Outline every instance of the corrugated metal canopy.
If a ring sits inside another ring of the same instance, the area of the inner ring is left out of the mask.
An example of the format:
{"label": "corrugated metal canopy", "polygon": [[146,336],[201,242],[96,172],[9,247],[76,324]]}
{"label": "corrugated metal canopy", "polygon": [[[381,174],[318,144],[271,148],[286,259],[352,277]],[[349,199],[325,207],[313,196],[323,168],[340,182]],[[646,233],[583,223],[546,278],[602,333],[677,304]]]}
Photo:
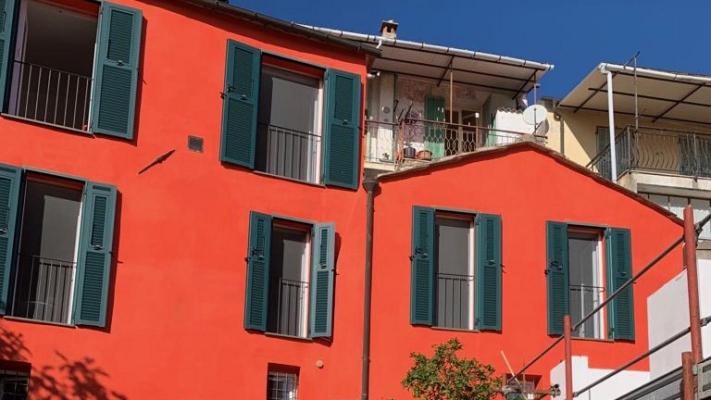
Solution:
{"label": "corrugated metal canopy", "polygon": [[381,51],[381,55],[374,58],[372,69],[387,72],[393,72],[441,81],[448,81],[450,68],[453,72],[454,83],[470,85],[484,89],[508,92],[514,97],[519,94],[524,94],[530,91],[535,83],[539,81],[547,71],[552,70],[554,65],[486,53],[390,38],[318,27],[304,26],[310,29],[341,38],[377,46]]}
{"label": "corrugated metal canopy", "polygon": [[636,68],[636,84],[634,67],[612,64],[601,64],[594,69],[559,103],[559,107],[571,109],[575,112],[581,110],[608,111],[606,74],[601,73],[601,69],[606,69],[613,73],[614,113],[635,115],[635,86],[636,88],[639,115],[655,122],[661,119],[680,122],[711,124],[711,76],[680,73],[646,68]]}

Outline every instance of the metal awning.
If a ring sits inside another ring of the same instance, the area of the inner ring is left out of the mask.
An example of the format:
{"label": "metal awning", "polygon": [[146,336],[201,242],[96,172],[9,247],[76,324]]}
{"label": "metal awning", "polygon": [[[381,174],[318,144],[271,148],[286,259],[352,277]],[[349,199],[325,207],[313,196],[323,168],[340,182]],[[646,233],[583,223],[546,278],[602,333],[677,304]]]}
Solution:
{"label": "metal awning", "polygon": [[637,94],[638,111],[639,116],[653,123],[660,120],[689,123],[711,124],[711,76],[667,71],[640,67],[636,68],[636,85],[635,81],[635,67],[603,63],[594,68],[558,105],[576,112],[580,110],[608,111],[606,75],[600,72],[607,69],[613,76],[614,113],[628,115],[635,115],[635,90]]}
{"label": "metal awning", "polygon": [[375,57],[371,68],[377,71],[392,72],[434,80],[439,83],[449,80],[449,71],[453,70],[453,83],[469,85],[492,91],[501,91],[510,93],[512,97],[528,93],[547,71],[552,70],[554,65],[474,51],[391,38],[312,26],[304,27],[336,37],[375,46],[381,50],[381,55]]}

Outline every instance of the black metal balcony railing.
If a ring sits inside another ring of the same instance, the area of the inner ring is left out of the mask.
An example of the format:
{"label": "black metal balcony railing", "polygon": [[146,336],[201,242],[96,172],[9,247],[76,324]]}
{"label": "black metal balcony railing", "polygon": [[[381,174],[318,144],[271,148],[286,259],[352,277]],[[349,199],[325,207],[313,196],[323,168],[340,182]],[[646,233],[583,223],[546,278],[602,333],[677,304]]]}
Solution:
{"label": "black metal balcony railing", "polygon": [[293,336],[305,336],[306,332],[306,323],[305,319],[306,308],[308,297],[308,282],[281,278],[277,279],[272,279],[270,283],[270,299],[267,331],[275,333]]}
{"label": "black metal balcony railing", "polygon": [[91,77],[64,71],[49,67],[15,60],[11,78],[12,82],[9,105],[9,113],[23,118],[84,131],[88,130],[89,109],[91,85],[92,81]]}
{"label": "black metal balcony railing", "polygon": [[[631,126],[627,126],[615,137],[616,150],[617,178],[632,170],[638,170],[698,177],[711,177],[711,134],[707,135],[699,133],[672,130],[668,129],[640,128],[636,129]],[[612,179],[610,149],[609,144],[588,163],[587,167],[608,179]]]}
{"label": "black metal balcony railing", "polygon": [[471,314],[473,302],[474,279],[474,275],[463,275],[443,273],[436,273],[436,302],[435,307],[436,313],[436,326],[443,327],[461,329],[470,329]]}
{"label": "black metal balcony railing", "polygon": [[276,175],[308,182],[318,183],[319,177],[319,170],[321,138],[320,134],[310,133],[273,125],[259,124],[258,147],[256,162],[256,168],[261,171]]}
{"label": "black metal balcony railing", "polygon": [[434,121],[407,119],[398,124],[371,120],[366,120],[366,133],[367,139],[365,157],[367,162],[392,165],[396,169],[410,163],[418,161],[434,161],[445,157],[477,150],[478,148],[505,145],[525,140],[531,140],[541,143],[545,143],[546,137],[518,132],[491,128]]}
{"label": "black metal balcony railing", "polygon": [[16,270],[11,311],[11,315],[26,318],[59,323],[67,323],[71,299],[75,262],[47,258],[35,255],[19,255],[19,268]]}
{"label": "black metal balcony railing", "polygon": [[[604,287],[600,286],[588,285],[581,284],[575,285],[571,284],[569,287],[569,295],[570,311],[573,324],[576,324],[582,317],[586,315],[594,309],[601,303],[604,292]],[[574,336],[584,338],[602,338],[603,334],[601,327],[601,314],[588,320],[572,333]]]}

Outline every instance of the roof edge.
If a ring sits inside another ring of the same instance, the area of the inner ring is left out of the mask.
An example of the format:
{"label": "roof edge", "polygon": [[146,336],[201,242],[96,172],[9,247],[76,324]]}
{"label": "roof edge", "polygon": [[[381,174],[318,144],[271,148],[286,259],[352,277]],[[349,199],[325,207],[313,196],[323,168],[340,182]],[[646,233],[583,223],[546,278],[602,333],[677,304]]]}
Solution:
{"label": "roof edge", "polygon": [[375,44],[376,48],[383,44],[415,50],[423,49],[437,52],[448,55],[453,55],[462,57],[490,61],[510,65],[535,69],[544,72],[553,70],[555,66],[551,64],[482,52],[452,47],[441,46],[422,42],[417,42],[390,38],[378,35],[371,35],[329,28],[306,25],[300,25],[303,27],[315,31],[324,33],[346,39]]}
{"label": "roof edge", "polygon": [[529,149],[549,157],[569,168],[574,170],[594,180],[598,183],[616,191],[646,206],[651,208],[670,219],[678,225],[683,226],[684,222],[673,213],[632,191],[622,186],[607,180],[596,173],[568,159],[556,151],[529,140],[501,146],[483,148],[472,152],[455,155],[402,171],[392,172],[378,175],[375,179],[380,183],[407,177],[412,174],[433,170],[459,163],[473,162],[480,158],[499,155],[521,149]]}

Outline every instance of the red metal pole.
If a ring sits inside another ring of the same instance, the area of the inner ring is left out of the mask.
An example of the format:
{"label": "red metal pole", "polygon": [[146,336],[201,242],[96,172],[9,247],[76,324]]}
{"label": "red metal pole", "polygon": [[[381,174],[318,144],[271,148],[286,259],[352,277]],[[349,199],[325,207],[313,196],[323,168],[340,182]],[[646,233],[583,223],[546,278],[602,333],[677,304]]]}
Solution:
{"label": "red metal pole", "polygon": [[564,342],[565,364],[565,400],[573,400],[573,383],[572,360],[572,326],[570,314],[565,314],[563,323],[564,335]]}
{"label": "red metal pole", "polygon": [[684,262],[687,272],[688,298],[690,325],[691,351],[693,363],[698,364],[702,359],[702,348],[700,319],[699,296],[696,245],[697,237],[692,207],[688,204],[684,210]]}
{"label": "red metal pole", "polygon": [[682,355],[682,400],[694,400],[694,386],[693,365],[694,365],[692,353],[690,352],[683,352]]}

